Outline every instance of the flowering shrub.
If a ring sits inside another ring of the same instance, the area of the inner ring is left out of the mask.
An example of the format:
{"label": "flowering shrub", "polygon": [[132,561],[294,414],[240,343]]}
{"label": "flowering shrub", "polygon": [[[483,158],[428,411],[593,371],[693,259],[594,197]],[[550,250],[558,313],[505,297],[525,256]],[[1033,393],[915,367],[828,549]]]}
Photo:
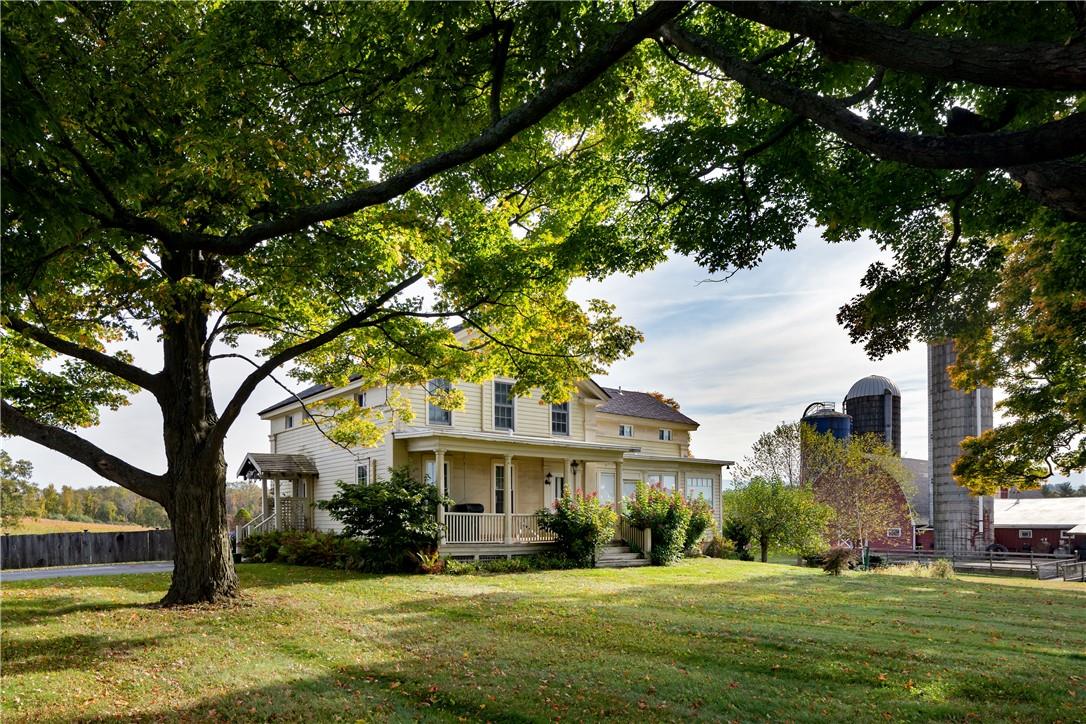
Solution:
{"label": "flowering shrub", "polygon": [[684,542],[684,551],[695,552],[698,544],[707,530],[713,529],[715,535],[715,520],[711,503],[700,497],[686,503],[691,513],[690,520],[687,526]]}
{"label": "flowering shrub", "polygon": [[639,481],[634,496],[626,502],[626,515],[632,525],[642,529],[652,529],[652,548],[650,557],[653,565],[667,565],[680,559],[685,548],[687,531],[691,518],[691,510],[679,491],[669,492],[658,484],[650,487]]}
{"label": "flowering shrub", "polygon": [[851,549],[843,547],[833,547],[823,554],[822,559],[822,567],[825,572],[831,575],[838,576],[844,570],[850,567],[855,559],[855,552]]}
{"label": "flowering shrub", "polygon": [[591,566],[597,549],[612,540],[618,515],[609,507],[601,504],[595,494],[587,496],[578,491],[575,495],[567,494],[555,501],[553,510],[539,510],[540,527],[556,535],[558,548],[561,554],[580,567]]}

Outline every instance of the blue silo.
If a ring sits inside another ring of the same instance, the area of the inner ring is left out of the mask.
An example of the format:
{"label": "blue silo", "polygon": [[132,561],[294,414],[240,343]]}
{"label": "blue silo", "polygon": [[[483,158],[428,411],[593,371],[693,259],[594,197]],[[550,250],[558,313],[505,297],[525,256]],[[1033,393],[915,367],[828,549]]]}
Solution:
{"label": "blue silo", "polygon": [[852,418],[846,413],[836,411],[833,403],[815,402],[806,408],[800,422],[811,426],[819,435],[830,431],[836,439],[845,440],[850,437],[852,429]]}

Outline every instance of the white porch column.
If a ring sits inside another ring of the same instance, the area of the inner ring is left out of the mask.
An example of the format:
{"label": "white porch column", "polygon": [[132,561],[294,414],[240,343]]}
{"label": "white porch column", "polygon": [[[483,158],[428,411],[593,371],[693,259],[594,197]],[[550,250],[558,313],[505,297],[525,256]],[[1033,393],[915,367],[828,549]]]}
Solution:
{"label": "white porch column", "polygon": [[572,480],[571,469],[571,460],[567,458],[564,461],[564,477],[566,490],[569,491],[570,495],[575,495],[575,491],[573,487],[574,481]]}
{"label": "white porch column", "polygon": [[262,486],[261,509],[261,513],[262,517],[267,515],[268,482],[266,477],[262,477],[261,480]]}
{"label": "white porch column", "polygon": [[512,491],[513,480],[512,469],[512,455],[508,454],[504,455],[503,488],[503,511],[504,517],[503,521],[504,541],[507,545],[512,543],[512,502],[513,498]]}
{"label": "white porch column", "polygon": [[614,495],[615,506],[614,507],[616,512],[621,512],[623,465],[623,461],[619,460],[615,462],[615,472]]}
{"label": "white porch column", "polygon": [[281,482],[279,478],[275,478],[274,497],[274,508],[275,530],[281,530],[282,523],[280,499],[280,492]]}
{"label": "white porch column", "polygon": [[[445,489],[444,460],[445,450],[439,449],[435,451],[435,484],[437,488],[438,495],[443,497]],[[445,521],[445,512],[444,503],[438,502],[436,515],[437,521],[442,530],[439,542],[442,545],[445,541],[444,527]]]}

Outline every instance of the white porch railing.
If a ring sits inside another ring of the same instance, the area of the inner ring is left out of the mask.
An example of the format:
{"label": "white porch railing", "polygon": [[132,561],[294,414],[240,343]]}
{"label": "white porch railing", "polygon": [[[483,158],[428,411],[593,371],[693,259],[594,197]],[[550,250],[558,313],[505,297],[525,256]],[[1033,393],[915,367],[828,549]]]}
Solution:
{"label": "white porch railing", "polygon": [[239,546],[246,539],[252,535],[276,529],[274,511],[269,513],[258,516],[246,524],[237,526],[235,530],[236,536],[236,544]]}
{"label": "white porch railing", "polygon": [[502,543],[504,539],[504,515],[491,513],[474,513],[446,512],[444,516],[446,528],[445,543]]}
{"label": "white porch railing", "polygon": [[623,540],[633,549],[641,553],[644,557],[648,557],[652,550],[651,529],[641,529],[633,526],[625,515],[619,515],[616,534]]}
{"label": "white porch railing", "polygon": [[[504,514],[448,512],[444,514],[445,528],[445,544],[454,544],[505,543],[505,518]],[[555,535],[542,529],[539,524],[539,516],[535,514],[511,514],[511,523],[512,543],[532,543],[549,542],[555,540]]]}
{"label": "white porch railing", "polygon": [[536,514],[513,514],[512,519],[512,536],[514,542],[550,542],[556,540],[556,534],[543,530],[540,526],[540,517]]}

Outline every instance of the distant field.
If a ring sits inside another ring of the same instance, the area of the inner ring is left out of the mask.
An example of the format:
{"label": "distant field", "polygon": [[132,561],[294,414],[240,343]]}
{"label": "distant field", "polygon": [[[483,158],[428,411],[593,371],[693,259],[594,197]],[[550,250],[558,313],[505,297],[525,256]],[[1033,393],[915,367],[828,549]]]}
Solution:
{"label": "distant field", "polygon": [[118,524],[96,523],[89,523],[41,518],[23,518],[18,528],[4,528],[0,529],[3,534],[22,535],[69,532],[81,532],[85,530],[89,532],[114,532],[146,530],[146,526],[124,523]]}

